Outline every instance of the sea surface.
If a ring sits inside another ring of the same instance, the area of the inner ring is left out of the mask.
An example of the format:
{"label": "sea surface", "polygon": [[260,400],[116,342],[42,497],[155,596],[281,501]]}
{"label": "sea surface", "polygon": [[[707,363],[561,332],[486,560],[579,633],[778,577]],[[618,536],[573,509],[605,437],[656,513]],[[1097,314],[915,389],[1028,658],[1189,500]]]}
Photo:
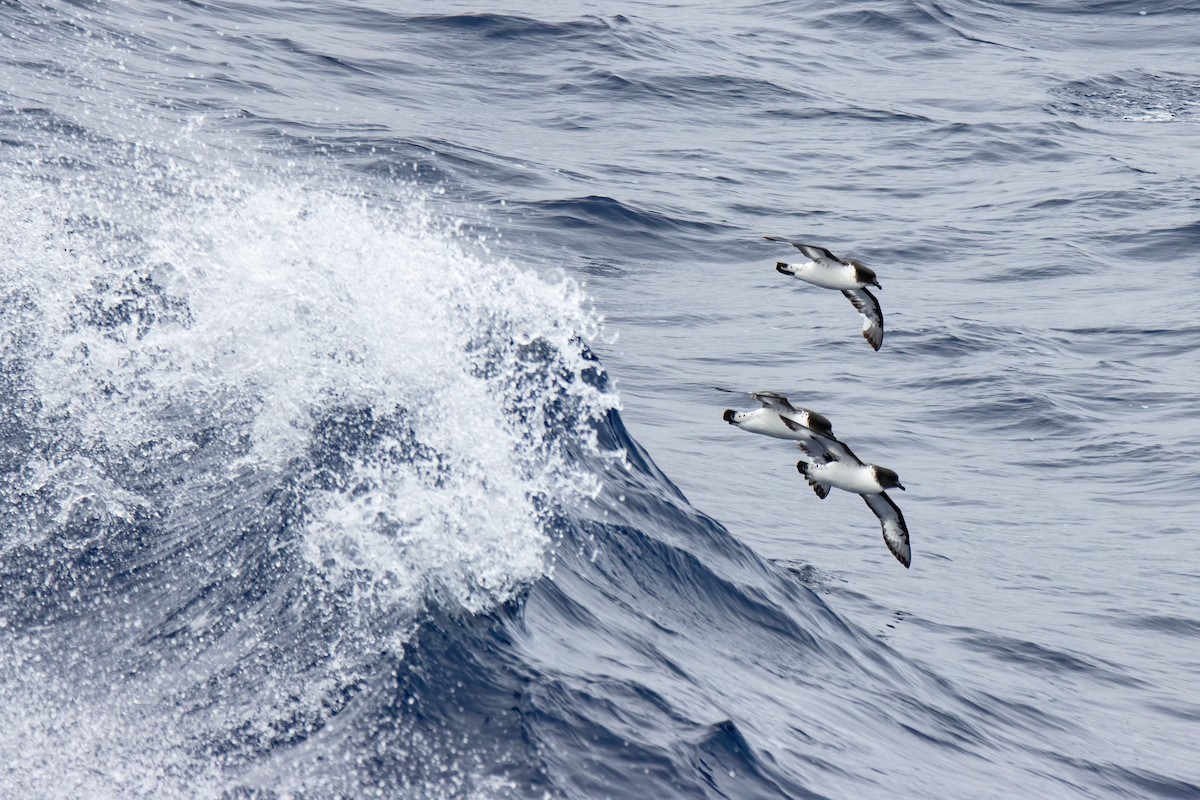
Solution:
{"label": "sea surface", "polygon": [[[1200,798],[1200,2],[947,0],[546,3],[245,0],[0,0],[0,798],[267,800],[345,798]],[[908,490],[892,492],[913,536],[910,571],[888,554],[869,508],[843,491],[820,501],[797,473],[795,447],[725,425],[722,411],[756,404],[719,389],[777,391],[824,414],[860,457],[896,469]],[[765,235],[808,241],[869,264],[879,275],[887,338],[874,353],[849,302],[774,271],[800,254]]]}

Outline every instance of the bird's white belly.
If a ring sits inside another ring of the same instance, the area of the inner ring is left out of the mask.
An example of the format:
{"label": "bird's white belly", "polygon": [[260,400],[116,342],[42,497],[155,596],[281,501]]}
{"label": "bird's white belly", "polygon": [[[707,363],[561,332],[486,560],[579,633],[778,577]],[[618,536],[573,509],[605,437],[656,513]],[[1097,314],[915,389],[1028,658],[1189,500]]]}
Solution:
{"label": "bird's white belly", "polygon": [[882,491],[869,466],[852,465],[839,462],[833,462],[828,464],[816,466],[809,469],[812,477],[824,484],[846,491],[858,494],[875,494]]}
{"label": "bird's white belly", "polygon": [[798,440],[805,437],[788,428],[777,413],[768,409],[760,409],[750,413],[748,418],[740,423],[740,427],[752,432],[783,439]]}
{"label": "bird's white belly", "polygon": [[848,266],[835,268],[823,267],[810,262],[802,266],[795,274],[795,277],[810,283],[824,288],[840,290],[859,288],[863,285],[857,280],[853,268]]}

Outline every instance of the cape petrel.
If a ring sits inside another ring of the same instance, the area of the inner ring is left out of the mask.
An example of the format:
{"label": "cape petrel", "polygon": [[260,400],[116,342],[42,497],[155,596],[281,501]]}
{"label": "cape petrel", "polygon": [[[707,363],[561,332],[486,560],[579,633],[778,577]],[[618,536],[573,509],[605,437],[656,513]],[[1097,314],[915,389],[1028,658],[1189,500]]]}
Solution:
{"label": "cape petrel", "polygon": [[827,497],[832,488],[836,488],[859,494],[880,521],[883,538],[892,554],[907,568],[911,565],[911,552],[909,532],[900,509],[887,495],[885,490],[891,488],[904,489],[896,473],[888,468],[864,463],[840,440],[812,431],[785,419],[784,425],[797,428],[797,444],[807,458],[797,462],[797,468],[821,500]]}
{"label": "cape petrel", "polygon": [[[748,412],[739,412],[728,408],[723,415],[724,421],[751,432],[795,441],[799,437],[781,421],[786,418],[810,430],[833,436],[832,426],[828,418],[816,412],[791,404],[787,397],[772,391],[746,393],[753,399],[761,403],[763,408]],[[720,391],[741,394],[732,390],[715,387]]]}
{"label": "cape petrel", "polygon": [[881,347],[884,333],[882,312],[877,299],[866,287],[871,286],[881,288],[875,272],[856,260],[839,258],[826,248],[792,241],[780,237],[766,236],[765,240],[790,244],[799,250],[810,260],[803,264],[775,263],[777,271],[823,288],[840,290],[864,318],[862,335],[877,352]]}

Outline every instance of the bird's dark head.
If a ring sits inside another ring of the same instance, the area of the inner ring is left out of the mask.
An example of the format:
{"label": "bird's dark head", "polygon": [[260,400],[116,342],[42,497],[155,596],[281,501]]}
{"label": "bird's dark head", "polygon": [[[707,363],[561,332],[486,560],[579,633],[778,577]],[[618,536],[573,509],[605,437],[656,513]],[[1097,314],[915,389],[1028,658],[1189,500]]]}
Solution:
{"label": "bird's dark head", "polygon": [[876,479],[883,489],[896,488],[905,491],[905,487],[900,483],[897,473],[892,470],[882,467],[875,466],[874,471]]}
{"label": "bird's dark head", "polygon": [[782,274],[789,275],[794,275],[795,270],[794,266],[788,264],[783,262],[777,262],[775,266],[776,271]]}
{"label": "bird's dark head", "polygon": [[867,267],[861,262],[852,258],[848,263],[854,268],[856,279],[865,284],[880,289],[882,288],[874,271]]}

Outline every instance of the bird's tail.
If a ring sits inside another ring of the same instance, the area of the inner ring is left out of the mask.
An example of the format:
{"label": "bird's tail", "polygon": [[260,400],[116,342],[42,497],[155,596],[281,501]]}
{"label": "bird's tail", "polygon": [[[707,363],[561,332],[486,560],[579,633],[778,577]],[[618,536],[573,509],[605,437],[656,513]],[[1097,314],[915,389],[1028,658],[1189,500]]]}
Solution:
{"label": "bird's tail", "polygon": [[810,466],[808,462],[802,460],[797,462],[797,470],[805,477],[806,481],[820,499],[824,499],[829,495],[831,487],[820,482],[813,478],[808,471]]}

